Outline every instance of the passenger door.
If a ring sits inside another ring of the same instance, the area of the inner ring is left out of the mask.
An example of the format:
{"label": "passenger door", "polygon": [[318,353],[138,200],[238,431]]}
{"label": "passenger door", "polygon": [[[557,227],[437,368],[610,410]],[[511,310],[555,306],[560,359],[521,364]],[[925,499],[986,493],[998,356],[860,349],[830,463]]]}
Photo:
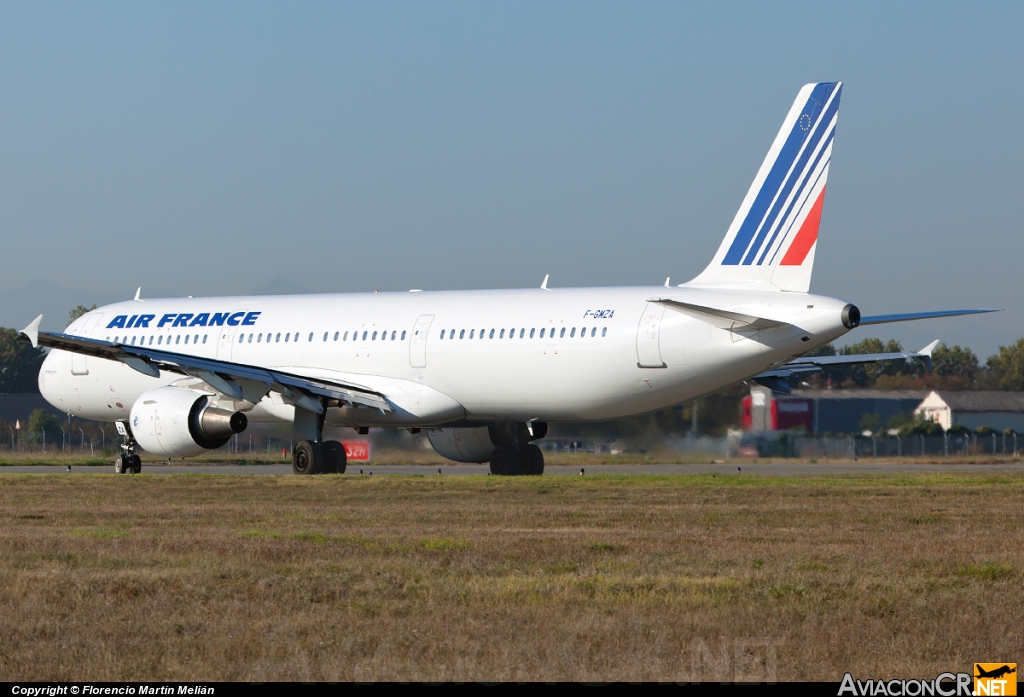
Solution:
{"label": "passenger door", "polygon": [[638,327],[636,344],[638,367],[643,368],[667,368],[662,358],[660,348],[660,334],[663,315],[666,309],[664,305],[653,303],[648,303],[643,313]]}
{"label": "passenger door", "polygon": [[412,330],[409,348],[410,354],[410,365],[414,368],[422,368],[426,367],[426,347],[428,336],[429,328],[435,315],[421,315],[416,321]]}

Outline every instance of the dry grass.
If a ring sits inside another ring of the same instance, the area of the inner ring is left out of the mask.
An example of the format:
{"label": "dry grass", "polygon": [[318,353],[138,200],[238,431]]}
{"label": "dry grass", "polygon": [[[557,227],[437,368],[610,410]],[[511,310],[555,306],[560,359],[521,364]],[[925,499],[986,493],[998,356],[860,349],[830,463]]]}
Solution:
{"label": "dry grass", "polygon": [[920,475],[787,478],[694,476],[527,479],[413,477],[73,476],[0,476],[0,680],[240,679],[245,680],[453,680],[530,679],[627,680],[838,679],[848,669],[858,676],[929,677],[943,670],[966,670],[972,661],[1015,661],[1024,642],[1022,476]]}

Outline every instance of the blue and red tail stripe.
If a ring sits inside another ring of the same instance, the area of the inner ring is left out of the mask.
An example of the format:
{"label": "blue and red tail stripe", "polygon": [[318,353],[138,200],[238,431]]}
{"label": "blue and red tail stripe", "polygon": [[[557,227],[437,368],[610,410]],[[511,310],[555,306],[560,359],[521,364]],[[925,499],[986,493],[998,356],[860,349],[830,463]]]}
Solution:
{"label": "blue and red tail stripe", "polygon": [[[760,188],[737,233],[722,261],[722,265],[739,265],[762,264],[782,228],[792,222],[790,216],[812,176],[819,168],[822,156],[828,149],[834,130],[834,124],[842,89],[838,82],[816,84],[792,126],[785,142]],[[814,205],[821,212],[817,202],[822,198],[819,194]],[[796,194],[789,196],[799,181]],[[779,215],[784,207],[787,211],[779,220]],[[806,241],[806,236],[802,238],[798,232],[797,238]],[[766,246],[764,241],[771,235]],[[792,258],[787,254],[784,259]]]}

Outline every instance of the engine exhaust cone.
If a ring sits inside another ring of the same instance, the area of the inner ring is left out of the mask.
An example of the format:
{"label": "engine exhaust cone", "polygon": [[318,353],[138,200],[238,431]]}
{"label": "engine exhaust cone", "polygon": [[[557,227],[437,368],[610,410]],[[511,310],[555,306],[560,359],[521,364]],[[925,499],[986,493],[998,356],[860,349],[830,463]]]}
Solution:
{"label": "engine exhaust cone", "polygon": [[860,325],[861,315],[859,308],[852,304],[847,304],[843,309],[841,313],[841,319],[843,326],[850,330]]}

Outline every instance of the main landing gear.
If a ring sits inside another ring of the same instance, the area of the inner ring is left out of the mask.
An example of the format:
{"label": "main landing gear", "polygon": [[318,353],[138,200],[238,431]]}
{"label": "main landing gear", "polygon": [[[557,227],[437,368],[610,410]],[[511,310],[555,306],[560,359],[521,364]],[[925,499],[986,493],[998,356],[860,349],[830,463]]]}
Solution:
{"label": "main landing gear", "polygon": [[547,424],[535,422],[532,426],[522,423],[493,425],[489,427],[492,442],[500,443],[490,461],[490,474],[495,475],[515,476],[520,475],[542,475],[544,471],[544,459],[542,451],[530,441],[542,438],[547,434]]}
{"label": "main landing gear", "polygon": [[344,447],[337,441],[319,441],[302,440],[297,443],[294,449],[292,466],[294,474],[343,474],[346,470],[347,462]]}
{"label": "main landing gear", "polygon": [[140,456],[134,452],[137,444],[130,431],[123,423],[117,422],[117,429],[124,439],[124,441],[121,445],[121,454],[115,459],[114,464],[115,473],[120,474],[137,474],[141,472],[142,465]]}
{"label": "main landing gear", "polygon": [[325,413],[328,406],[327,400],[322,400],[323,412],[317,414],[297,406],[294,427],[295,431],[302,439],[297,442],[292,453],[292,465],[294,473],[303,475],[324,474],[341,474],[345,472],[347,463],[345,450],[341,443],[331,440],[323,441],[323,429]]}

